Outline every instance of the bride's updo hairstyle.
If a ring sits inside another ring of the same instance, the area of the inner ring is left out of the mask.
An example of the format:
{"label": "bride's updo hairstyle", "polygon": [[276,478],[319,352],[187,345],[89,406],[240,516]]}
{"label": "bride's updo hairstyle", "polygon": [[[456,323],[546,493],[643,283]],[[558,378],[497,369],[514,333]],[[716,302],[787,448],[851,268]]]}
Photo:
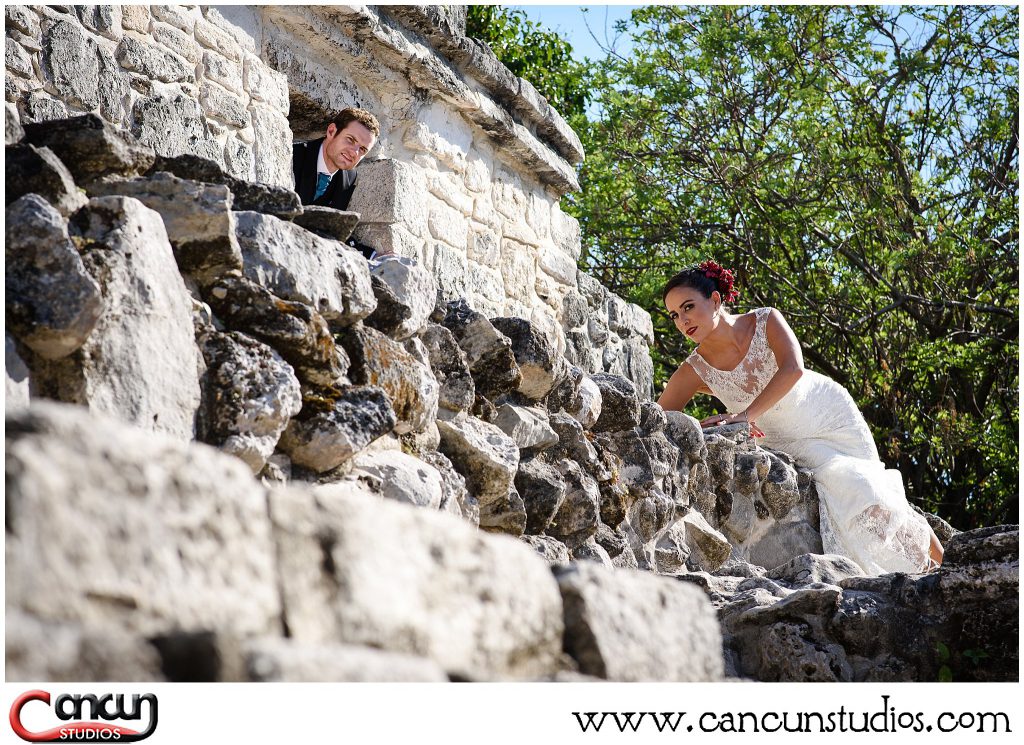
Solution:
{"label": "bride's updo hairstyle", "polygon": [[663,300],[670,291],[678,287],[690,287],[697,290],[706,297],[710,298],[713,292],[718,291],[724,303],[731,303],[739,297],[739,291],[734,288],[735,279],[732,271],[724,268],[711,259],[699,264],[685,268],[670,279],[663,288]]}

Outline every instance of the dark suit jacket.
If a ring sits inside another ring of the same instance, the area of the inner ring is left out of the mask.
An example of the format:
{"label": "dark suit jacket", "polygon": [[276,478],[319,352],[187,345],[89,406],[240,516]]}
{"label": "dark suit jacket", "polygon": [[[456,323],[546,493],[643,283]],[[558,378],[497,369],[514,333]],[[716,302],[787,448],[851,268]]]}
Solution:
{"label": "dark suit jacket", "polygon": [[320,147],[326,138],[321,138],[317,140],[293,143],[293,172],[295,180],[295,188],[303,205],[329,206],[341,210],[347,210],[357,179],[355,170],[342,170],[335,173],[324,194],[314,201],[317,179],[317,163]]}

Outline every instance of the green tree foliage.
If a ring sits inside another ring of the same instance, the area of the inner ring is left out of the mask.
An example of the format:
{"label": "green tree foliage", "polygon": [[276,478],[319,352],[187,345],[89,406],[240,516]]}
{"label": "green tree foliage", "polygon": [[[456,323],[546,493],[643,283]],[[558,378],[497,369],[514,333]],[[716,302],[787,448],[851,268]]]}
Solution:
{"label": "green tree foliage", "polygon": [[1014,7],[970,6],[890,7],[882,6],[656,6],[633,11],[629,57],[611,55],[593,71],[599,119],[580,128],[588,156],[580,174],[583,191],[571,201],[584,235],[583,268],[655,316],[657,385],[661,385],[688,350],[661,310],[660,285],[684,264],[710,257],[736,267],[742,292],[738,310],[769,304],[783,310],[802,343],[807,364],[847,386],[863,409],[886,462],[902,470],[911,498],[963,528],[1018,520],[1018,10]]}
{"label": "green tree foliage", "polygon": [[590,92],[586,82],[587,67],[573,59],[571,45],[556,33],[545,29],[542,25],[528,19],[524,11],[505,8],[495,5],[468,5],[467,10],[467,35],[487,43],[498,59],[516,75],[529,81],[571,125],[578,126],[583,123]]}

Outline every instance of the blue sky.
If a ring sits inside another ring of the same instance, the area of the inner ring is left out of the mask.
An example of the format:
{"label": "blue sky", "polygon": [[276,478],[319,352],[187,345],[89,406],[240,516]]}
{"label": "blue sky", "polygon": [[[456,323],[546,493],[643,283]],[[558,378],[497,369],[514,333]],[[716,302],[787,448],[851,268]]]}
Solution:
{"label": "blue sky", "polygon": [[[599,59],[605,56],[598,41],[605,46],[614,46],[620,54],[629,50],[626,37],[621,37],[616,41],[614,26],[616,20],[628,18],[631,11],[638,6],[632,5],[558,5],[536,4],[534,5],[512,5],[507,7],[524,10],[531,20],[539,22],[549,29],[559,33],[570,42],[574,50],[574,57],[581,60],[585,57]],[[583,12],[582,8],[587,8],[587,13]]]}

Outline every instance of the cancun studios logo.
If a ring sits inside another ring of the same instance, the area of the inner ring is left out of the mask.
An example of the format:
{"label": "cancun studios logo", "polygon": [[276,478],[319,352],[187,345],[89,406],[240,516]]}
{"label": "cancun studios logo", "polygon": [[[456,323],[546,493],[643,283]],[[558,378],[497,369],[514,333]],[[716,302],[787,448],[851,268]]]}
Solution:
{"label": "cancun studios logo", "polygon": [[[157,697],[153,693],[133,694],[129,698],[123,694],[61,694],[52,699],[53,714],[64,723],[42,732],[29,731],[22,723],[22,710],[31,702],[39,701],[51,707],[51,693],[38,689],[24,692],[12,703],[9,720],[13,730],[22,740],[38,743],[63,742],[108,742],[131,743],[146,739],[155,731],[158,719]],[[149,722],[141,732],[138,728],[143,720],[144,710]],[[120,723],[129,722],[130,726]]]}

